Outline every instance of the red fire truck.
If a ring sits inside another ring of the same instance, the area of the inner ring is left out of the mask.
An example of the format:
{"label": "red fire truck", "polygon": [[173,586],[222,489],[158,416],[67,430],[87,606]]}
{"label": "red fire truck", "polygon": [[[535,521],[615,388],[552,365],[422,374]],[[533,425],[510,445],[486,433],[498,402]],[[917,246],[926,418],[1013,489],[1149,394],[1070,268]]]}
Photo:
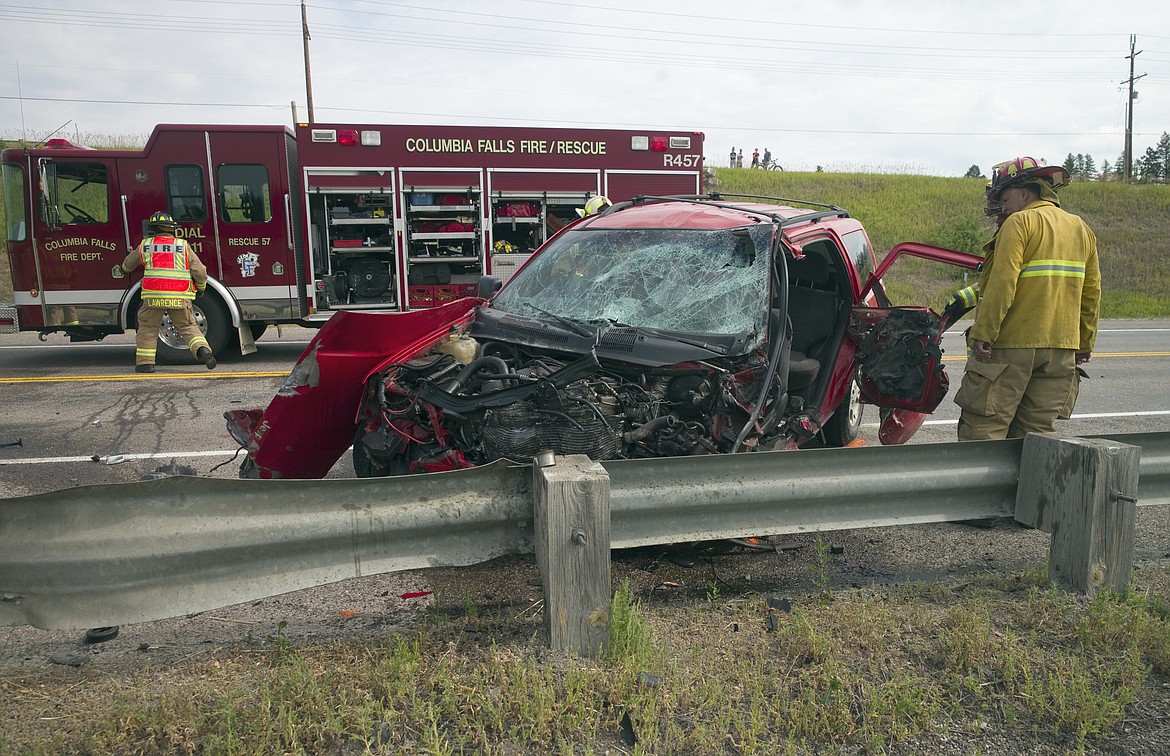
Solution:
{"label": "red fire truck", "polygon": [[[703,133],[684,132],[490,127],[312,124],[285,126],[159,125],[142,151],[95,150],[54,139],[41,148],[12,148],[2,152],[3,187],[15,304],[0,306],[0,331],[64,332],[74,341],[94,340],[135,327],[140,280],[122,276],[118,264],[143,236],[145,220],[155,211],[169,211],[210,272],[209,295],[198,302],[196,317],[217,353],[237,342],[245,354],[255,350],[254,339],[271,323],[319,324],[338,310],[400,311],[431,306],[472,294],[481,274],[505,278],[550,235],[571,220],[590,197],[601,194],[617,202],[638,195],[696,194],[703,190]],[[191,358],[178,334],[164,323],[159,345],[160,361],[181,362]]]}

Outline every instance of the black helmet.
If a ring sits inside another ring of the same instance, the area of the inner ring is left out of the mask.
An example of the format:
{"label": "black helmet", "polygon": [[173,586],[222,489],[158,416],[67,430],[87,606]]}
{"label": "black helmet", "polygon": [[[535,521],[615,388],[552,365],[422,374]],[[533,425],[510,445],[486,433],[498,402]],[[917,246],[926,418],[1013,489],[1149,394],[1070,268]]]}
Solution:
{"label": "black helmet", "polygon": [[174,232],[177,228],[177,224],[170,214],[163,212],[155,212],[150,217],[147,222],[148,229],[153,230]]}

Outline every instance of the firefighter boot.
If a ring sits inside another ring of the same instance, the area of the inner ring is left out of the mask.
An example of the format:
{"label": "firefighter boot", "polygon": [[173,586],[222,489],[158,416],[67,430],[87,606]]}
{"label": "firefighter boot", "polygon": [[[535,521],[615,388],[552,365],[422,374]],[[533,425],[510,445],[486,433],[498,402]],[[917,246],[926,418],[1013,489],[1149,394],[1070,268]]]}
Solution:
{"label": "firefighter boot", "polygon": [[156,368],[154,364],[138,364],[135,368],[135,372],[140,373],[154,373]]}
{"label": "firefighter boot", "polygon": [[205,364],[208,370],[213,369],[218,365],[211,350],[206,347],[200,347],[197,351],[196,358]]}

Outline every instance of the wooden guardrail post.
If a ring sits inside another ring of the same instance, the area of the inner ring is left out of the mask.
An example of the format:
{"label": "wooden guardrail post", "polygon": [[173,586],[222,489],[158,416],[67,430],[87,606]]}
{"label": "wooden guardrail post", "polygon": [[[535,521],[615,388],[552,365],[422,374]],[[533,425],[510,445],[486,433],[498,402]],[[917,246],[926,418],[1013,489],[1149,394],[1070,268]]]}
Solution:
{"label": "wooden guardrail post", "polygon": [[1015,512],[1015,520],[1050,534],[1049,580],[1092,597],[1099,589],[1123,592],[1132,573],[1134,528],[1136,516],[1140,447],[1104,439],[1089,439],[1032,433],[1024,439]]}
{"label": "wooden guardrail post", "polygon": [[534,459],[534,518],[535,550],[542,578],[545,599],[544,616],[551,649],[569,650],[590,658],[599,654],[607,640],[611,602],[610,527],[610,495],[609,476],[603,466],[584,455],[553,456],[551,452],[543,452]]}

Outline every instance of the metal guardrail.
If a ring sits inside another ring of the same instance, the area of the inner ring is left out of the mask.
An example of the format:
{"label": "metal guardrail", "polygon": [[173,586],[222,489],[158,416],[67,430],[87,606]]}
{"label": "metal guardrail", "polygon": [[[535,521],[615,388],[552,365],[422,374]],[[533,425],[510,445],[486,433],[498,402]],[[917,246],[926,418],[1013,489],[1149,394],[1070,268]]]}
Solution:
{"label": "metal guardrail", "polygon": [[[0,625],[29,624],[51,630],[126,624],[206,610],[364,575],[428,567],[473,565],[506,554],[533,553],[532,467],[501,462],[458,472],[380,479],[288,481],[233,480],[178,477],[128,484],[83,487],[0,501]],[[755,535],[823,531],[1012,516],[1023,441],[1011,440],[603,462],[609,477],[613,548]],[[1106,438],[1141,447],[1138,496],[1140,505],[1170,504],[1170,433],[1111,435]]]}

